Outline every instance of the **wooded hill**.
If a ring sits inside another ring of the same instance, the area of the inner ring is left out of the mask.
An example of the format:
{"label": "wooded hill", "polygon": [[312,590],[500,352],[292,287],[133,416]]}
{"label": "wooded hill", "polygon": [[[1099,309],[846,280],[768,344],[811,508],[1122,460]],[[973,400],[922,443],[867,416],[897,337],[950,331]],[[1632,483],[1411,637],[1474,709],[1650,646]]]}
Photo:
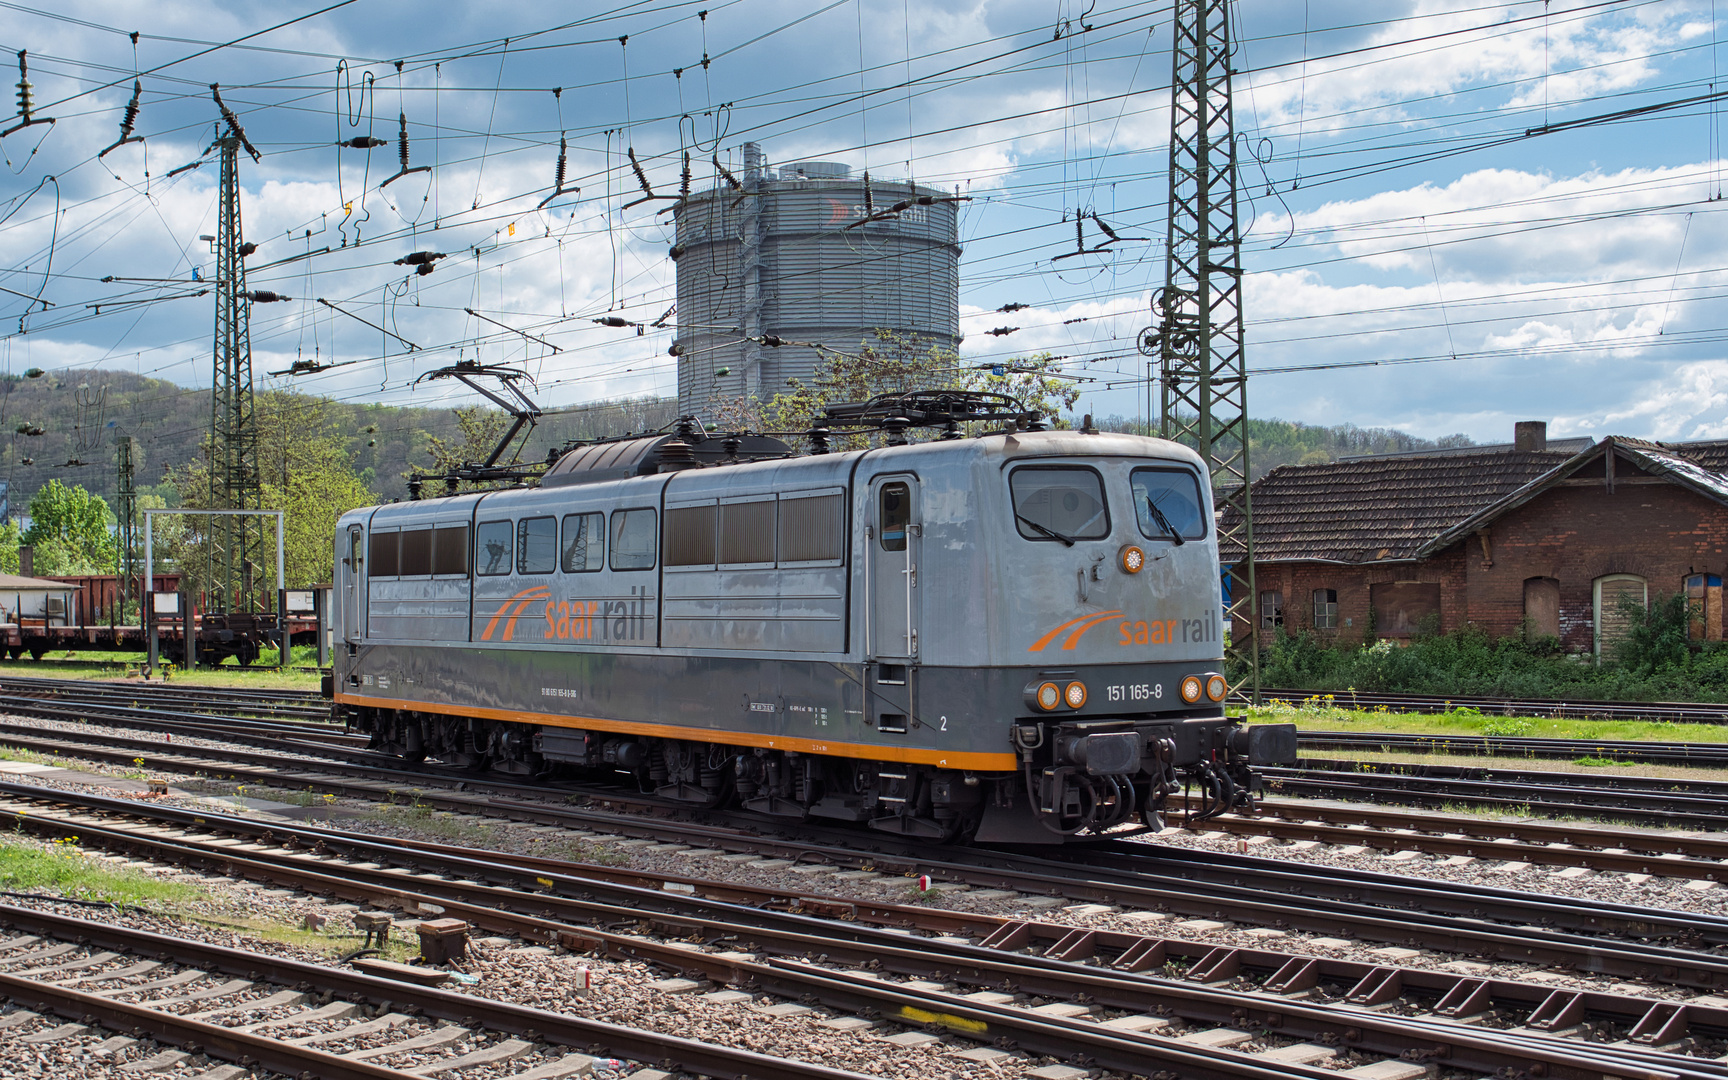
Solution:
{"label": "wooded hill", "polygon": [[[169,505],[178,505],[177,493],[161,486],[165,466],[179,470],[201,453],[210,424],[211,392],[118,370],[52,371],[38,378],[0,375],[0,436],[5,439],[0,479],[8,482],[8,500],[13,513],[21,512],[31,496],[52,478],[88,489],[112,503],[117,485],[115,439],[129,434],[138,440],[135,482],[140,491],[162,495]],[[431,441],[438,438],[460,446],[463,436],[456,409],[399,407],[322,399],[322,414],[345,437],[348,462],[380,501],[406,497],[404,474],[432,466]],[[1405,451],[1471,444],[1463,435],[1428,441],[1397,430],[1346,425],[1323,427],[1270,419],[1250,421],[1251,461],[1256,478],[1278,465],[1323,462],[1345,455]],[[522,457],[533,461],[564,442],[661,429],[676,419],[674,399],[647,398],[548,412],[527,442]],[[1134,431],[1140,424],[1114,416],[1099,423],[1109,430]],[[282,405],[302,400],[298,395],[269,391]]]}

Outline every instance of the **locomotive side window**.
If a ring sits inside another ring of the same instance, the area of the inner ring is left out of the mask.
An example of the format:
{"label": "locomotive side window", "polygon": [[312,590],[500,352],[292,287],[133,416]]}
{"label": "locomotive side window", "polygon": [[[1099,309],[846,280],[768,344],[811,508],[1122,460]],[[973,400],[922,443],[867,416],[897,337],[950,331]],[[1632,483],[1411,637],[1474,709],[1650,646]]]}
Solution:
{"label": "locomotive side window", "polygon": [[1109,535],[1110,523],[1099,474],[1088,468],[1053,466],[1031,466],[1015,469],[1009,480],[1017,529],[1022,536],[1036,541],[1058,541],[1067,544],[1080,539],[1099,539]]}
{"label": "locomotive side window", "polygon": [[1136,468],[1131,475],[1131,492],[1140,531],[1149,539],[1171,539],[1173,529],[1177,536],[1193,540],[1204,539],[1207,533],[1198,480],[1190,470],[1178,468]]}
{"label": "locomotive side window", "polygon": [[605,539],[604,517],[601,513],[570,514],[563,518],[561,569],[568,573],[597,572],[603,569],[603,555]]}
{"label": "locomotive side window", "polygon": [[544,574],[553,572],[557,564],[557,523],[554,517],[525,518],[518,523],[517,572],[521,574]]}
{"label": "locomotive side window", "polygon": [[[715,565],[716,533],[716,506],[710,505],[668,508],[666,512],[664,535],[664,557],[667,567],[711,566]],[[619,515],[614,514],[615,547],[613,569],[632,569],[641,567],[620,565],[616,551]],[[648,565],[653,566],[651,557]]]}
{"label": "locomotive side window", "polygon": [[723,504],[720,508],[720,563],[729,565],[748,564],[773,564],[775,559],[775,503],[771,500]]}
{"label": "locomotive side window", "polygon": [[881,547],[886,551],[902,551],[906,549],[907,539],[907,526],[910,520],[911,508],[909,488],[905,483],[884,484],[880,489],[878,521]]}
{"label": "locomotive side window", "polygon": [[476,558],[478,573],[482,576],[496,576],[510,573],[513,529],[513,523],[509,521],[494,521],[480,524],[477,531]]}
{"label": "locomotive side window", "polygon": [[655,565],[656,535],[656,512],[650,508],[614,511],[611,520],[611,568],[616,571],[641,570],[652,569]]}
{"label": "locomotive side window", "polygon": [[428,528],[402,531],[399,572],[401,576],[429,576],[432,572],[432,530]]}
{"label": "locomotive side window", "polygon": [[433,574],[438,575],[466,575],[468,571],[468,525],[438,527],[434,530],[433,561]]}
{"label": "locomotive side window", "polygon": [[779,552],[782,563],[792,563],[837,560],[842,557],[844,499],[840,494],[798,498],[783,498],[780,503],[779,536]]}
{"label": "locomotive side window", "polygon": [[369,571],[371,577],[396,577],[399,573],[400,557],[400,532],[373,532],[371,539],[371,555]]}

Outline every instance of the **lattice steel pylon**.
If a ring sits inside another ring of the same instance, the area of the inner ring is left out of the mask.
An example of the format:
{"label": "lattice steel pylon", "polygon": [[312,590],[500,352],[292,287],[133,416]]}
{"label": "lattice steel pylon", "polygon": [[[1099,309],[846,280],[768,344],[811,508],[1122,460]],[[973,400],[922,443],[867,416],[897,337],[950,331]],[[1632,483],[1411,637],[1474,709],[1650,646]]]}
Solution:
{"label": "lattice steel pylon", "polygon": [[121,435],[116,440],[117,472],[116,501],[119,547],[117,561],[117,599],[120,606],[120,618],[125,621],[125,609],[132,597],[131,584],[137,572],[137,496],[135,483],[136,469],[136,441],[131,435]]}
{"label": "lattice steel pylon", "polygon": [[1232,41],[1228,0],[1175,0],[1174,19],[1166,283],[1152,304],[1157,323],[1141,342],[1142,350],[1160,361],[1161,435],[1189,443],[1205,458],[1219,511],[1219,543],[1227,592],[1226,625],[1232,629],[1227,656],[1235,662],[1242,688],[1258,703],[1260,685],[1258,599],[1255,589],[1246,398],[1247,383],[1241,283],[1242,270],[1237,205],[1237,153],[1231,94]]}
{"label": "lattice steel pylon", "polygon": [[[249,334],[249,312],[243,259],[238,159],[243,137],[232,129],[216,140],[220,155],[219,224],[215,243],[216,279],[214,374],[210,438],[210,509],[256,510],[262,506]],[[212,609],[228,612],[251,611],[256,606],[250,582],[262,547],[258,523],[247,516],[225,515],[212,519],[209,580]]]}

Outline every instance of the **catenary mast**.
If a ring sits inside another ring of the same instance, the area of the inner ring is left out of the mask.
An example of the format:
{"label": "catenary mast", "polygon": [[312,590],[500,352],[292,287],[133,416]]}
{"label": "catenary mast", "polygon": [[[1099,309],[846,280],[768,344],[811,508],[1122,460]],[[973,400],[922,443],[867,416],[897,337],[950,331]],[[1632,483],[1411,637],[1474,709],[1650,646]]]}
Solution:
{"label": "catenary mast", "polygon": [[1152,306],[1156,324],[1142,339],[1141,350],[1159,359],[1162,436],[1192,445],[1207,462],[1220,520],[1219,547],[1226,567],[1227,623],[1233,630],[1228,654],[1246,674],[1244,689],[1258,701],[1260,632],[1254,571],[1246,397],[1247,383],[1241,285],[1242,271],[1237,202],[1237,153],[1231,95],[1232,43],[1228,0],[1175,0],[1166,279]]}

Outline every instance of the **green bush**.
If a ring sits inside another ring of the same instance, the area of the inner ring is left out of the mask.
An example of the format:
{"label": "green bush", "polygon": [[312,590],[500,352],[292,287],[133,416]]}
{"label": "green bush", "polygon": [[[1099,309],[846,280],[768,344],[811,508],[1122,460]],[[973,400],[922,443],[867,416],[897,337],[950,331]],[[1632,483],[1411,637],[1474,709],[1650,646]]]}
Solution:
{"label": "green bush", "polygon": [[1684,595],[1655,597],[1647,610],[1634,604],[1628,611],[1629,633],[1613,655],[1597,663],[1594,658],[1563,655],[1552,638],[1528,640],[1521,634],[1495,639],[1473,625],[1445,633],[1419,633],[1402,647],[1387,640],[1356,647],[1335,647],[1307,631],[1292,633],[1280,629],[1262,652],[1262,684],[1319,693],[1348,691],[1529,698],[1728,701],[1728,643],[1693,644],[1687,640],[1688,607]]}

